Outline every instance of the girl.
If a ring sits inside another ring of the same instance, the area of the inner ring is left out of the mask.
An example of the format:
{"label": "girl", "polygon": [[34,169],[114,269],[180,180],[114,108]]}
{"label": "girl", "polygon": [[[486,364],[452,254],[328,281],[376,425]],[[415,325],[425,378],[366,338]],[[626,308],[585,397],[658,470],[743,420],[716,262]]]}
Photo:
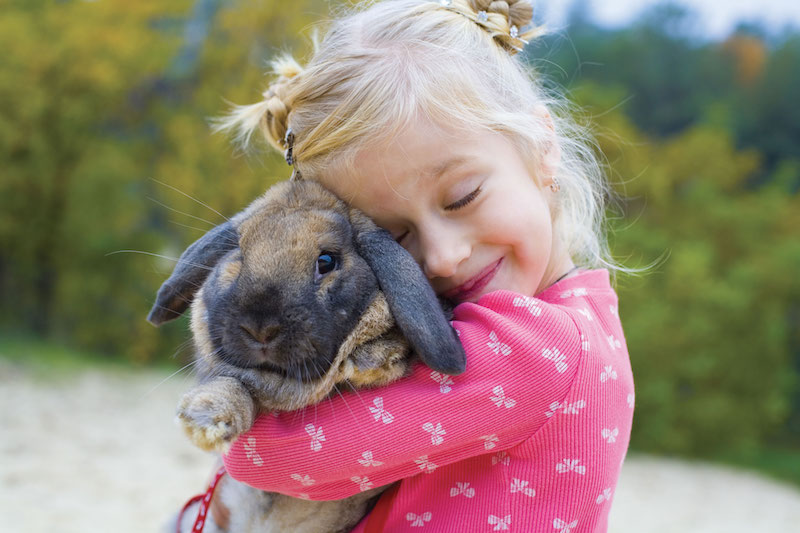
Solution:
{"label": "girl", "polygon": [[522,30],[532,19],[532,7],[524,0],[386,0],[335,22],[304,69],[289,59],[278,63],[279,77],[260,103],[238,108],[222,125],[246,144],[257,129],[288,157],[297,177],[319,181],[389,230],[417,260],[438,294],[456,303],[454,324],[467,354],[467,371],[458,376],[441,375],[419,364],[410,376],[381,389],[342,394],[303,411],[259,418],[250,432],[234,444],[223,460],[231,476],[261,489],[314,499],[342,499],[360,491],[397,482],[354,531],[503,531],[568,533],[606,531],[609,508],[629,440],[633,408],[633,381],[614,292],[609,283],[608,261],[600,229],[605,191],[599,169],[579,129],[551,114],[557,106],[514,56],[540,29]]}

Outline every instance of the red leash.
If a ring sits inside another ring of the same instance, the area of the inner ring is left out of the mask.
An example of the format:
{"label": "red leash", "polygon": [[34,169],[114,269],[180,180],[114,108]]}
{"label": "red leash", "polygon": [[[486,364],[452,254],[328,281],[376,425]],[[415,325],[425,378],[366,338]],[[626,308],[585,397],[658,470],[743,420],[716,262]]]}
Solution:
{"label": "red leash", "polygon": [[225,467],[221,466],[215,475],[206,492],[195,496],[187,502],[179,513],[176,528],[176,533],[181,533],[181,525],[183,516],[187,509],[197,501],[201,501],[199,509],[198,515],[191,530],[192,533],[202,533],[205,524],[212,496],[220,480],[226,473]]}

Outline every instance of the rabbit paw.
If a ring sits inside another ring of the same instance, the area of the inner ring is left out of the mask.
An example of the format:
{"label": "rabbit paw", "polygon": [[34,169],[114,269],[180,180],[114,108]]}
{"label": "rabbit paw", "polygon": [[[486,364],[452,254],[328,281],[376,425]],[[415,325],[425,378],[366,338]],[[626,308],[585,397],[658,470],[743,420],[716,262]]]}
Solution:
{"label": "rabbit paw", "polygon": [[179,404],[177,416],[184,430],[194,444],[203,450],[210,451],[227,452],[234,440],[241,434],[250,429],[253,421],[253,413],[252,400],[246,401],[233,401],[231,397],[220,394],[218,390],[201,387],[193,390],[183,396]]}

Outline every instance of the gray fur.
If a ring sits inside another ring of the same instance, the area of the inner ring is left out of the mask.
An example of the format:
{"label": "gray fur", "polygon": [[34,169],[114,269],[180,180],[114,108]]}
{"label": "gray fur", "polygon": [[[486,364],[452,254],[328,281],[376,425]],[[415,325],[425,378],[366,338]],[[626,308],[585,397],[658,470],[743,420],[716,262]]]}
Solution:
{"label": "gray fur", "polygon": [[[171,277],[162,285],[148,319],[157,326],[180,315],[191,304],[199,383],[182,398],[177,415],[191,441],[205,450],[225,451],[237,437],[248,430],[259,412],[297,409],[321,401],[339,387],[379,386],[406,375],[413,354],[437,371],[454,374],[464,371],[466,356],[425,277],[408,253],[361,212],[351,209],[318,184],[307,182],[284,182],[273,187],[241,213],[204,236],[186,250]],[[218,494],[231,510],[230,532],[295,531],[299,533],[348,532],[366,512],[383,487],[339,501],[315,502],[262,492],[225,477]],[[336,268],[329,271],[320,260],[324,255],[337,257]]]}

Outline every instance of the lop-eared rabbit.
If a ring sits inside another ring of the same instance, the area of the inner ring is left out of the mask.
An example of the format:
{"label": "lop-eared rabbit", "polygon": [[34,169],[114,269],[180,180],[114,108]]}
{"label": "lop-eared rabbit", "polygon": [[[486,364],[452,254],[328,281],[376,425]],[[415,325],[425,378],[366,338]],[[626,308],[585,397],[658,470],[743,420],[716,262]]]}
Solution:
{"label": "lop-eared rabbit", "polygon": [[[385,384],[406,375],[414,356],[434,370],[456,375],[465,369],[465,354],[436,296],[413,258],[388,234],[358,210],[349,207],[323,187],[313,182],[291,181],[275,185],[243,211],[207,233],[182,253],[171,276],[161,287],[148,318],[156,326],[180,316],[191,304],[191,321],[199,383],[180,400],[177,417],[193,443],[202,449],[224,452],[237,437],[249,429],[258,413],[293,410],[321,401],[338,388],[359,388]],[[363,516],[385,486],[338,501],[310,501],[258,490],[228,478],[216,494],[231,510],[228,531],[239,533],[259,532],[328,533],[349,531]],[[190,508],[179,525],[171,524],[171,531],[189,532],[197,514]],[[209,518],[205,525],[205,533],[223,531]]]}

